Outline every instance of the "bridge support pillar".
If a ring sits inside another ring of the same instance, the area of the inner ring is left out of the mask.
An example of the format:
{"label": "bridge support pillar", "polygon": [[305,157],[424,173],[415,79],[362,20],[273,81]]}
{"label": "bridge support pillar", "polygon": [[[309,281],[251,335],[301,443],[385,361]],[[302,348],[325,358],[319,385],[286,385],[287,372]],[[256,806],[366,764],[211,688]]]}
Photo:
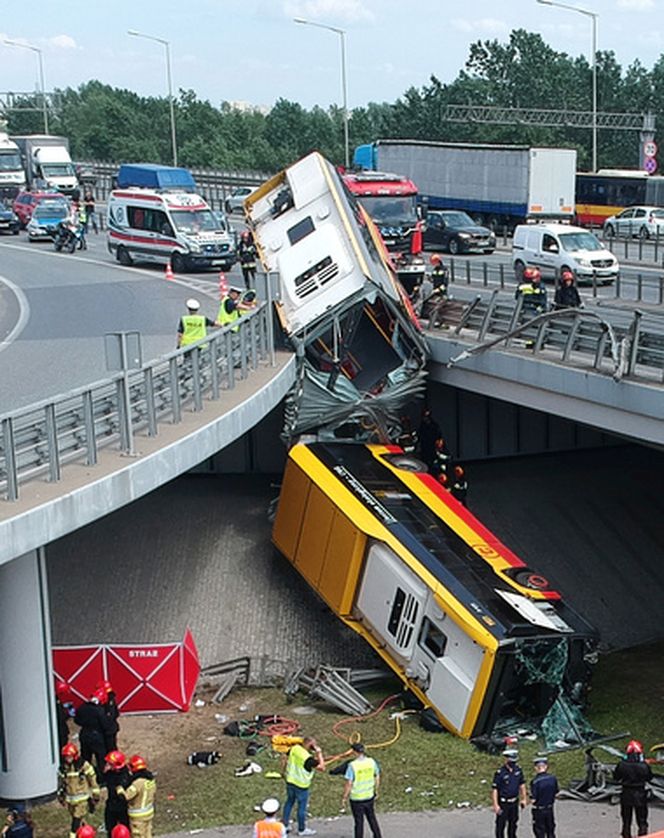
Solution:
{"label": "bridge support pillar", "polygon": [[0,799],[22,801],[54,794],[56,788],[59,757],[57,751],[57,733],[52,672],[50,626],[46,567],[43,548],[38,548],[0,566]]}

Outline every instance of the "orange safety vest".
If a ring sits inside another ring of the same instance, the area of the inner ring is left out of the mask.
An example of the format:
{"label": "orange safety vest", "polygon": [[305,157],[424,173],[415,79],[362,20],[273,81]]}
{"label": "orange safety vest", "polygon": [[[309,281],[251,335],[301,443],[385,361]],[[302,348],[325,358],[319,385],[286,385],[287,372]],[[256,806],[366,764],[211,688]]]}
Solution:
{"label": "orange safety vest", "polygon": [[284,831],[282,823],[274,819],[272,820],[262,820],[255,823],[255,832],[256,838],[282,838]]}

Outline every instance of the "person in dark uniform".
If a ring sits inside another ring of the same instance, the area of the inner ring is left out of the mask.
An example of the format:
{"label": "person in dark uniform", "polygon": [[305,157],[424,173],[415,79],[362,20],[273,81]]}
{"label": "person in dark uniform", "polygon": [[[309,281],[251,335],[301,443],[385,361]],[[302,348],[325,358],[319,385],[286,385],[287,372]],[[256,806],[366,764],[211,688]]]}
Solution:
{"label": "person in dark uniform", "polygon": [[519,807],[525,808],[527,800],[526,784],[522,770],[518,764],[518,751],[514,749],[506,749],[502,754],[505,760],[504,765],[495,772],[492,784],[492,804],[495,815],[495,838],[505,838],[505,830],[507,827],[507,838],[516,838],[519,813]]}
{"label": "person in dark uniform", "polygon": [[104,779],[108,792],[104,815],[104,819],[107,835],[111,835],[113,828],[119,823],[129,828],[128,807],[126,797],[117,793],[119,788],[126,789],[131,783],[131,778],[125,754],[118,750],[114,750],[106,755],[104,774]]}
{"label": "person in dark uniform", "polygon": [[530,795],[532,804],[533,830],[535,838],[555,838],[554,802],[559,789],[556,777],[548,772],[548,759],[543,756],[538,756],[534,760],[535,775],[530,784]]}
{"label": "person in dark uniform", "polygon": [[582,307],[583,305],[577,288],[575,284],[575,278],[573,273],[568,270],[564,270],[561,274],[560,283],[554,294],[554,299],[553,308],[558,309]]}
{"label": "person in dark uniform", "polygon": [[79,738],[82,761],[93,764],[93,758],[98,782],[102,782],[105,763],[106,749],[106,743],[111,736],[111,732],[107,717],[102,706],[106,696],[105,690],[97,689],[89,700],[80,705],[74,717],[75,723],[81,727]]}
{"label": "person in dark uniform", "polygon": [[107,753],[118,750],[117,742],[117,738],[119,731],[119,723],[118,721],[120,713],[117,702],[115,693],[111,684],[108,680],[104,680],[97,685],[97,690],[103,690],[106,695],[106,701],[101,705],[107,718],[109,732],[106,744]]}
{"label": "person in dark uniform", "polygon": [[464,468],[458,465],[454,467],[453,474],[453,482],[451,488],[451,493],[459,502],[465,506],[467,506],[467,498],[468,484]]}
{"label": "person in dark uniform", "polygon": [[626,757],[615,767],[613,775],[614,779],[621,784],[621,792],[620,801],[622,825],[621,835],[625,838],[631,838],[631,830],[632,816],[635,815],[639,836],[648,835],[648,812],[646,784],[652,780],[652,772],[650,767],[644,760],[643,746],[638,740],[631,740],[626,747]]}
{"label": "person in dark uniform", "polygon": [[246,289],[250,289],[255,282],[256,270],[257,249],[250,231],[246,230],[242,232],[237,251],[239,261]]}
{"label": "person in dark uniform", "polygon": [[26,809],[24,804],[16,803],[7,810],[7,815],[6,822],[1,831],[2,838],[33,838],[34,829],[32,819],[30,814]]}
{"label": "person in dark uniform", "polygon": [[436,477],[444,474],[448,476],[448,480],[451,475],[447,473],[452,461],[452,455],[443,437],[437,437],[434,442],[434,456],[433,465],[430,472]]}
{"label": "person in dark uniform", "polygon": [[547,293],[546,288],[542,285],[540,269],[533,267],[526,267],[523,272],[523,280],[517,287],[515,294],[515,299],[523,298],[522,310],[534,317],[547,311]]}
{"label": "person in dark uniform", "polygon": [[441,437],[441,430],[439,425],[434,418],[430,408],[425,408],[422,412],[419,428],[419,437],[420,453],[423,460],[432,473],[435,460],[435,440]]}

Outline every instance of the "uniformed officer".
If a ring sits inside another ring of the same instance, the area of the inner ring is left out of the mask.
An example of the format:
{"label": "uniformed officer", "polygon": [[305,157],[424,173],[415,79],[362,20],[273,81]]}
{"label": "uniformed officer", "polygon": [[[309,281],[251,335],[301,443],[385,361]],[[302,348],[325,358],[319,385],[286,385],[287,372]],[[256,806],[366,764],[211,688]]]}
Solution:
{"label": "uniformed officer", "polygon": [[95,770],[89,762],[81,758],[77,747],[72,743],[67,743],[62,749],[61,754],[63,761],[59,774],[58,800],[67,808],[71,817],[70,838],[74,838],[88,811],[93,812],[96,803],[100,798],[100,792],[96,777]]}
{"label": "uniformed officer", "polygon": [[322,751],[313,737],[305,737],[302,744],[296,744],[291,747],[286,758],[286,800],[283,810],[283,824],[288,827],[291,812],[297,803],[298,836],[314,835],[316,831],[306,826],[306,819],[310,789],[314,775],[314,771],[324,771],[325,765]]}
{"label": "uniformed officer", "polygon": [[187,346],[196,342],[206,336],[208,328],[213,328],[222,324],[216,323],[199,313],[200,303],[195,298],[191,298],[186,301],[187,314],[180,319],[178,327],[177,344],[178,348]]}
{"label": "uniformed officer", "polygon": [[533,828],[535,838],[555,838],[554,802],[559,789],[556,777],[548,772],[548,759],[544,756],[538,756],[533,760],[535,773],[530,785],[530,796],[532,804]]}
{"label": "uniformed officer", "polygon": [[127,788],[117,787],[117,794],[126,798],[128,803],[128,811],[130,827],[132,838],[152,838],[152,823],[154,815],[154,802],[156,791],[156,782],[153,775],[148,769],[145,759],[139,755],[133,755],[129,761],[129,767],[131,774],[131,783]]}
{"label": "uniformed officer", "polygon": [[255,281],[256,269],[257,249],[250,231],[246,229],[241,235],[241,237],[237,252],[246,288],[250,289]]}
{"label": "uniformed officer", "polygon": [[125,754],[116,749],[106,754],[106,763],[104,773],[104,784],[106,785],[108,794],[104,814],[104,821],[107,834],[110,836],[115,826],[119,824],[129,827],[128,807],[126,797],[117,793],[120,788],[127,788],[131,782],[130,774],[126,762]]}
{"label": "uniformed officer", "polygon": [[504,765],[495,772],[492,784],[492,800],[493,810],[496,816],[495,825],[495,838],[505,838],[505,830],[507,826],[507,838],[516,838],[519,813],[519,806],[525,808],[527,801],[526,784],[522,770],[518,764],[518,750],[509,748],[503,751]]}
{"label": "uniformed officer", "polygon": [[638,740],[631,740],[626,747],[626,757],[614,769],[614,779],[622,785],[620,800],[623,838],[631,838],[631,825],[633,814],[636,819],[639,837],[648,834],[648,809],[646,784],[652,780],[652,772],[650,767],[644,760],[643,746]]}
{"label": "uniformed officer", "polygon": [[366,755],[364,746],[360,741],[351,745],[356,757],[348,765],[345,775],[346,782],[343,793],[342,804],[343,809],[349,797],[354,821],[354,838],[363,838],[364,830],[364,818],[366,817],[374,838],[383,838],[376,817],[374,808],[380,782],[380,769],[377,762],[372,758]]}
{"label": "uniformed officer", "polygon": [[452,495],[461,503],[465,506],[467,505],[467,498],[468,484],[464,468],[458,465],[454,467],[453,476],[453,482],[451,488]]}
{"label": "uniformed officer", "polygon": [[234,324],[232,331],[236,332],[240,329],[236,322],[238,321],[243,312],[249,311],[255,306],[243,303],[241,299],[242,290],[236,286],[231,286],[226,294],[222,297],[217,318],[218,325],[223,327],[230,324]]}
{"label": "uniformed officer", "polygon": [[7,816],[6,823],[1,832],[2,838],[33,838],[33,832],[34,832],[32,819],[24,804],[16,803],[7,810]]}
{"label": "uniformed officer", "polygon": [[534,316],[546,312],[547,308],[547,293],[546,288],[542,285],[540,269],[534,267],[526,267],[523,272],[523,280],[517,287],[515,294],[515,300],[522,296],[523,300],[522,306],[524,311],[527,311]]}
{"label": "uniformed officer", "polygon": [[266,817],[255,823],[253,831],[253,838],[285,838],[286,834],[286,828],[283,823],[277,820],[277,816],[280,806],[279,801],[275,798],[268,798],[262,803],[261,808]]}

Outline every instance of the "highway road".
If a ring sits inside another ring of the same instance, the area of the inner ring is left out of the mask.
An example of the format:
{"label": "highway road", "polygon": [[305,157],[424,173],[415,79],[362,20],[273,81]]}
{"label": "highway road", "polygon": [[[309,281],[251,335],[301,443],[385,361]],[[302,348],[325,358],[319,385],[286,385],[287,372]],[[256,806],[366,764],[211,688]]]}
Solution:
{"label": "highway road", "polygon": [[148,266],[123,268],[107,253],[104,234],[89,236],[89,249],[71,254],[56,253],[50,242],[29,243],[24,235],[0,238],[0,414],[106,377],[104,333],[134,329],[141,333],[144,360],[153,358],[174,349],[178,319],[184,312],[184,300],[193,295],[200,299],[203,312],[212,318],[216,317],[218,297],[218,272],[177,276],[174,282],[166,282],[162,268]]}

